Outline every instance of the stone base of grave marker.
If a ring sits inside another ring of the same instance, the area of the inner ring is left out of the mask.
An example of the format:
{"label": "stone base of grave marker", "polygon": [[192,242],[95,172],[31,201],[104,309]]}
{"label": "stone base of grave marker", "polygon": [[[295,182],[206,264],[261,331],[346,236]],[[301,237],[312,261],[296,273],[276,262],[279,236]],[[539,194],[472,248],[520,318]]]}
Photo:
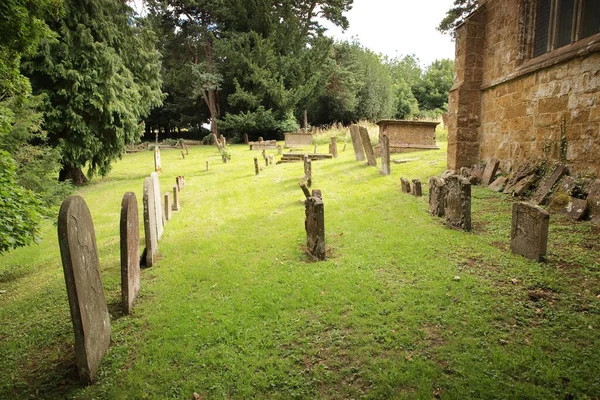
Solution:
{"label": "stone base of grave marker", "polygon": [[439,217],[444,217],[444,204],[446,191],[445,182],[442,178],[434,177],[430,177],[429,182],[429,214]]}
{"label": "stone base of grave marker", "polygon": [[322,199],[316,196],[310,196],[305,202],[305,227],[307,235],[307,247],[310,255],[319,260],[325,260],[326,256],[325,238],[324,207]]}
{"label": "stone base of grave marker", "polygon": [[140,270],[139,231],[139,226],[138,205],[136,197],[133,192],[126,192],[122,200],[121,207],[120,232],[121,281],[122,299],[122,310],[123,314],[130,314],[133,302],[136,297],[140,287]]}
{"label": "stone base of grave marker", "polygon": [[446,179],[446,185],[445,210],[446,224],[451,227],[466,231],[471,231],[471,185],[468,180],[457,175],[453,175]]}
{"label": "stone base of grave marker", "polygon": [[547,248],[549,221],[549,213],[538,206],[523,202],[513,203],[511,234],[511,242],[510,246],[513,254],[518,254],[530,259],[537,261],[543,261]]}

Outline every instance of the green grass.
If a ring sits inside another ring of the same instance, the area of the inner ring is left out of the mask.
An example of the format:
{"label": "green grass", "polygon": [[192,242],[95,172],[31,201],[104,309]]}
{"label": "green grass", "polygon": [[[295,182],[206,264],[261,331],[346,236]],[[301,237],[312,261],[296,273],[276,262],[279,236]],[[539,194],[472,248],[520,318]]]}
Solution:
{"label": "green grass", "polygon": [[[441,220],[427,215],[427,200],[400,193],[399,177],[421,178],[426,193],[427,179],[445,170],[445,142],[440,151],[392,155],[392,159],[419,158],[406,164],[392,164],[392,176],[382,176],[379,170],[354,161],[351,143],[338,159],[313,162],[313,187],[323,190],[329,260],[313,263],[305,254],[304,209],[298,181],[303,173],[302,163],[268,166],[255,177],[253,158],[261,155],[242,145],[232,145],[233,159],[224,165],[214,147],[193,147],[184,161],[178,150],[162,152],[161,190],[170,190],[177,175],[186,175],[187,190],[181,193],[181,209],[166,226],[158,248],[162,257],[157,266],[142,271],[142,287],[131,316],[120,314],[119,219],[121,198],[126,191],[136,192],[140,208],[143,180],[153,169],[152,151],[124,156],[107,179],[97,179],[77,193],[87,201],[95,225],[104,287],[112,319],[112,343],[93,386],[85,387],[77,383],[72,331],[54,221],[44,224],[42,243],[0,257],[0,398],[124,398],[189,399],[194,391],[204,398],[342,399],[421,398],[597,398],[600,394],[600,257],[599,230],[588,222],[574,223],[553,215],[551,221],[548,262],[540,265],[509,253],[511,199],[480,187],[473,187],[473,233],[465,233],[446,228]],[[532,301],[529,291],[543,293],[542,299]],[[327,152],[326,143],[318,151]]]}

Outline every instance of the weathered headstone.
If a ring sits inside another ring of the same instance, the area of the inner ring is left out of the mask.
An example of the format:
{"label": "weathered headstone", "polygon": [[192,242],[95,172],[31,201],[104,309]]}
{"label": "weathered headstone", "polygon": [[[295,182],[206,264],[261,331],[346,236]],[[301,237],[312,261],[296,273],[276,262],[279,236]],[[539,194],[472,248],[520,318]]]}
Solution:
{"label": "weathered headstone", "polygon": [[536,175],[532,174],[520,180],[517,184],[513,186],[512,191],[512,192],[514,196],[522,196],[532,185],[536,179]]}
{"label": "weathered headstone", "polygon": [[255,174],[256,175],[260,174],[259,173],[259,167],[258,160],[255,156],[254,160]]}
{"label": "weathered headstone", "polygon": [[164,213],[167,221],[169,221],[172,217],[172,204],[169,191],[164,194]]}
{"label": "weathered headstone", "polygon": [[503,189],[507,181],[507,177],[501,176],[493,181],[489,186],[490,189],[497,192],[501,192]]}
{"label": "weathered headstone", "polygon": [[155,168],[155,172],[159,174],[162,173],[161,161],[160,148],[157,146],[155,146],[154,149],[154,158]]}
{"label": "weathered headstone", "polygon": [[530,259],[538,261],[542,261],[546,253],[548,236],[549,220],[549,214],[545,210],[538,206],[524,202],[517,202],[513,204],[512,214],[511,241],[510,247],[513,254],[518,254]]}
{"label": "weathered headstone", "polygon": [[163,212],[162,203],[160,188],[158,174],[153,172],[151,176],[153,184],[153,192],[155,197],[154,202],[155,212],[156,218],[157,240],[160,240],[164,231],[164,224],[167,223]]}
{"label": "weathered headstone", "polygon": [[282,147],[281,145],[277,145],[277,149],[278,155],[282,155]]}
{"label": "weathered headstone", "polygon": [[588,190],[587,203],[588,203],[589,213],[592,220],[597,223],[600,223],[600,179],[596,179],[595,181],[591,183]]}
{"label": "weathered headstone", "polygon": [[554,169],[551,175],[541,183],[537,190],[533,196],[532,201],[538,204],[546,205],[552,192],[552,189],[556,184],[568,171],[567,167],[562,164],[558,164]]}
{"label": "weathered headstone", "polygon": [[356,161],[361,161],[365,159],[364,151],[363,150],[362,141],[360,137],[359,126],[357,125],[350,125],[350,131],[352,143],[355,154]]}
{"label": "weathered headstone", "polygon": [[245,132],[243,136],[244,138],[244,144],[248,144],[249,142],[248,134],[246,133]]}
{"label": "weathered headstone", "polygon": [[325,260],[326,256],[325,239],[324,209],[324,205],[322,199],[316,196],[309,196],[305,202],[305,228],[307,236],[307,247],[310,254],[318,260]]}
{"label": "weathered headstone", "polygon": [[334,159],[338,157],[337,138],[334,136],[329,139],[331,139],[330,150],[330,154],[332,154]]}
{"label": "weathered headstone", "polygon": [[499,166],[499,161],[495,159],[491,159],[487,164],[484,170],[483,175],[481,179],[481,184],[487,186],[491,184],[493,182]]}
{"label": "weathered headstone", "polygon": [[138,205],[136,197],[133,192],[126,192],[123,198],[121,205],[120,228],[120,248],[121,272],[122,310],[123,314],[129,314],[140,287],[140,263],[139,240],[139,226]]}
{"label": "weathered headstone", "polygon": [[185,153],[182,149],[181,153],[182,159],[185,159]]}
{"label": "weathered headstone", "polygon": [[588,211],[588,204],[586,200],[570,197],[566,205],[558,207],[557,211],[561,214],[578,221],[586,218]]}
{"label": "weathered headstone", "polygon": [[446,179],[446,191],[444,211],[446,219],[446,224],[451,227],[467,231],[471,231],[471,184],[464,178],[454,174]]}
{"label": "weathered headstone", "polygon": [[179,195],[179,189],[177,185],[174,185],[172,190],[173,192],[173,199],[172,210],[174,211],[178,211],[180,210]]}
{"label": "weathered headstone", "polygon": [[145,248],[146,246],[145,253],[146,257],[145,261],[146,267],[152,267],[155,263],[158,252],[158,245],[157,226],[159,223],[157,220],[155,201],[156,197],[154,191],[153,179],[150,177],[144,180],[143,198],[144,216]]}
{"label": "weathered headstone", "polygon": [[111,325],[102,283],[95,234],[92,219],[88,208],[84,200],[78,196],[69,196],[62,204],[59,212],[58,225],[58,237],[75,339],[76,362],[80,378],[87,383],[91,383],[102,359],[110,344]]}
{"label": "weathered headstone", "polygon": [[412,194],[416,197],[421,197],[422,195],[422,185],[419,179],[413,179],[412,182],[413,183],[412,188]]}
{"label": "weathered headstone", "polygon": [[444,217],[444,205],[446,190],[445,183],[444,179],[437,177],[430,177],[429,182],[429,210],[430,214],[439,217]]}
{"label": "weathered headstone", "polygon": [[372,144],[371,143],[368,131],[365,127],[359,126],[359,130],[362,143],[368,162],[370,166],[376,167],[376,160]]}
{"label": "weathered headstone", "polygon": [[410,188],[410,183],[408,179],[403,177],[401,179],[401,191],[404,193],[410,193],[411,189]]}
{"label": "weathered headstone", "polygon": [[390,149],[389,138],[387,135],[383,135],[382,138],[381,145],[382,143],[381,150],[381,160],[382,166],[381,173],[384,175],[389,175],[390,173]]}
{"label": "weathered headstone", "polygon": [[307,157],[307,158],[304,159],[304,171],[305,177],[307,184],[308,187],[312,186],[312,163],[311,159]]}

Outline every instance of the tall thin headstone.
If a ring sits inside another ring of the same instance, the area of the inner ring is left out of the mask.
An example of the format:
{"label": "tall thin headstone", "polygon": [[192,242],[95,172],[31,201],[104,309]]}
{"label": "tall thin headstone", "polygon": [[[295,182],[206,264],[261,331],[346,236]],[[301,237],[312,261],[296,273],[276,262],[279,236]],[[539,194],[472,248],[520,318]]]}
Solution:
{"label": "tall thin headstone", "polygon": [[277,149],[278,155],[282,155],[282,147],[281,145],[277,145]]}
{"label": "tall thin headstone", "polygon": [[247,132],[246,134],[245,132],[243,136],[244,138],[244,144],[247,144],[245,145],[249,144],[249,140]]}
{"label": "tall thin headstone", "polygon": [[530,259],[540,262],[544,259],[547,249],[549,222],[549,213],[540,207],[526,202],[513,202],[511,233],[511,242],[510,246],[513,254],[518,254]]}
{"label": "tall thin headstone", "polygon": [[329,139],[331,139],[330,150],[330,154],[332,154],[334,159],[338,157],[337,138],[337,137],[334,136]]}
{"label": "tall thin headstone", "polygon": [[162,173],[161,161],[160,148],[157,146],[155,146],[154,149],[154,158],[155,168],[155,172],[159,174]]}
{"label": "tall thin headstone", "polygon": [[429,182],[429,214],[439,217],[444,217],[444,202],[446,190],[445,183],[444,179],[437,177],[430,177]]}
{"label": "tall thin headstone", "polygon": [[179,195],[179,189],[177,185],[174,185],[173,188],[173,199],[172,210],[174,211],[178,211],[180,210]]}
{"label": "tall thin headstone", "polygon": [[317,150],[318,146],[317,144],[314,144],[314,147],[313,154],[317,154]]}
{"label": "tall thin headstone", "polygon": [[120,228],[120,243],[121,275],[122,309],[123,314],[130,314],[133,302],[135,299],[140,288],[140,263],[139,240],[139,226],[138,205],[136,197],[133,192],[126,192],[123,198],[121,205]]}
{"label": "tall thin headstone", "polygon": [[412,182],[412,194],[416,197],[421,197],[422,195],[422,185],[419,179],[413,179]]}
{"label": "tall thin headstone", "polygon": [[362,141],[360,137],[359,126],[357,125],[350,125],[350,131],[352,143],[355,154],[356,161],[361,161],[365,159],[363,148]]}
{"label": "tall thin headstone", "polygon": [[325,238],[324,205],[322,199],[317,196],[311,196],[305,200],[305,228],[307,235],[307,247],[310,254],[318,260],[325,260],[326,256]]}
{"label": "tall thin headstone", "polygon": [[189,155],[189,149],[188,145],[185,145],[185,151],[186,155]]}
{"label": "tall thin headstone", "polygon": [[146,267],[152,267],[156,260],[158,253],[158,246],[157,225],[159,224],[155,210],[155,199],[153,179],[149,177],[144,179],[143,200],[144,216],[145,248],[145,261]]}
{"label": "tall thin headstone", "polygon": [[160,240],[164,231],[164,227],[166,220],[163,211],[159,180],[157,173],[151,173],[151,176],[153,184],[153,191],[155,198],[154,203],[156,218],[157,240]]}
{"label": "tall thin headstone", "polygon": [[384,175],[389,175],[390,173],[390,149],[389,138],[387,135],[383,135],[382,138],[381,156],[382,168],[381,173]]}
{"label": "tall thin headstone", "polygon": [[102,359],[110,344],[111,325],[101,277],[95,234],[91,215],[85,202],[80,196],[69,196],[62,204],[59,212],[58,225],[58,237],[75,339],[76,363],[81,380],[87,383],[92,382]]}
{"label": "tall thin headstone", "polygon": [[446,224],[451,227],[467,231],[471,231],[471,185],[467,179],[457,175],[453,175],[445,179],[446,185],[445,210]]}
{"label": "tall thin headstone", "polygon": [[255,156],[254,160],[255,174],[256,175],[260,174],[259,173],[259,167],[258,160]]}
{"label": "tall thin headstone", "polygon": [[312,163],[310,158],[306,157],[305,159],[304,157],[304,172],[308,188],[312,186]]}
{"label": "tall thin headstone", "polygon": [[377,166],[376,159],[374,152],[367,129],[365,127],[359,126],[359,130],[362,143],[369,165],[375,167]]}
{"label": "tall thin headstone", "polygon": [[172,217],[172,204],[169,192],[165,192],[164,197],[164,213],[167,221],[169,221]]}

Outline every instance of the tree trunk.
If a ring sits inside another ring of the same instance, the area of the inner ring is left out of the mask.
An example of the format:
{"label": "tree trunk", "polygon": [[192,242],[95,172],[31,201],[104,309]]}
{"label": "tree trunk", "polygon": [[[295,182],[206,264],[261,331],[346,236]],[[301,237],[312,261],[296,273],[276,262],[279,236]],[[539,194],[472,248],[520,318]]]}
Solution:
{"label": "tree trunk", "polygon": [[59,173],[59,181],[64,181],[71,180],[75,186],[80,186],[88,182],[88,180],[85,175],[80,168],[73,167],[68,165],[64,165]]}
{"label": "tree trunk", "polygon": [[305,108],[303,114],[302,127],[306,132],[307,130],[308,123],[307,116],[307,109]]}

